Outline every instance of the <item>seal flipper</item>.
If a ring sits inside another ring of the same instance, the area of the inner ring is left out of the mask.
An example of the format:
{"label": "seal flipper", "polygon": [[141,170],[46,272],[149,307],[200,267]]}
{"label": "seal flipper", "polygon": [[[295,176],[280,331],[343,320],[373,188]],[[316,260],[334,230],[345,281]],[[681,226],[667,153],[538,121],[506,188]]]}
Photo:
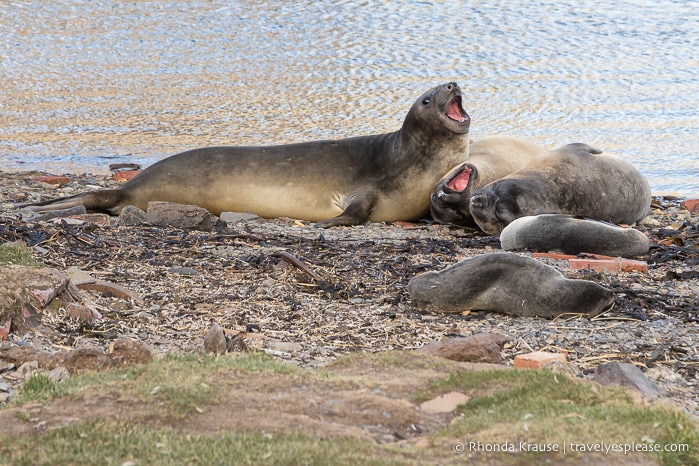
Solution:
{"label": "seal flipper", "polygon": [[344,226],[361,225],[367,221],[375,205],[375,197],[370,195],[362,195],[364,196],[355,195],[352,199],[343,212],[339,216],[326,220],[317,222],[315,225],[321,228],[326,228],[334,226]]}
{"label": "seal flipper", "polygon": [[117,216],[128,203],[128,194],[119,189],[107,189],[79,194],[73,196],[63,197],[41,202],[25,204],[17,206],[19,208],[27,208],[38,213],[57,210],[61,210],[81,205],[85,206],[87,212],[94,213],[105,213]]}

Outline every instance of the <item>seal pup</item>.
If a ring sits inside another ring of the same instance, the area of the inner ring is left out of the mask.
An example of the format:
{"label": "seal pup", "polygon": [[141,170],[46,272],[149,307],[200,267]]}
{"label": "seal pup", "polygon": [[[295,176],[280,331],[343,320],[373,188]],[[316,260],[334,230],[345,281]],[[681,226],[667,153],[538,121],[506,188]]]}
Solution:
{"label": "seal pup", "polygon": [[532,159],[525,167],[474,192],[470,201],[470,210],[476,223],[484,232],[495,235],[516,218],[549,213],[556,213],[591,218],[615,224],[635,224],[646,216],[650,210],[651,194],[649,183],[635,167],[623,159],[609,155],[602,155],[601,151],[581,143],[573,143],[548,152],[543,156]]}
{"label": "seal pup", "polygon": [[469,207],[470,197],[474,191],[523,167],[533,158],[547,152],[544,147],[517,137],[501,135],[495,135],[482,138],[471,143],[469,149],[469,157],[467,161],[458,165],[451,170],[440,180],[432,191],[430,208],[433,219],[439,223],[475,227],[476,225],[471,215]]}
{"label": "seal pup", "polygon": [[501,246],[505,250],[527,249],[533,251],[554,252],[572,255],[583,253],[597,254],[615,257],[633,257],[646,255],[650,247],[650,241],[648,237],[638,230],[631,228],[624,228],[594,220],[573,218],[569,216],[557,214],[540,214],[542,215],[521,217],[508,224],[502,231],[500,235]]}
{"label": "seal pup", "polygon": [[132,205],[145,210],[149,201],[160,201],[201,206],[216,215],[224,211],[250,212],[263,217],[288,217],[317,222],[318,226],[353,225],[367,222],[417,221],[428,214],[431,190],[442,175],[456,164],[467,158],[470,118],[463,107],[463,94],[457,83],[451,82],[431,89],[422,95],[412,106],[398,131],[375,135],[274,146],[250,147],[238,146],[201,148],[177,154],[155,163],[117,189],[101,190],[23,206],[39,212],[84,205],[88,211],[118,215],[125,206]]}
{"label": "seal pup", "polygon": [[460,312],[468,310],[492,311],[515,316],[552,318],[564,313],[581,313],[593,316],[610,309],[614,301],[614,292],[591,281],[566,278],[557,270],[534,259],[507,252],[484,254],[464,260],[439,271],[426,272],[412,278],[406,287],[413,302],[438,312]]}

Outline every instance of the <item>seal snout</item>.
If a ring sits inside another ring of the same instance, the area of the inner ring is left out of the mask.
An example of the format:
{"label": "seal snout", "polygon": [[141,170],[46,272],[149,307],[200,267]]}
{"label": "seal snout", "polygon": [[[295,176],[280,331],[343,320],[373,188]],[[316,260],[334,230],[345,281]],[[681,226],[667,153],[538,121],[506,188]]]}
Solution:
{"label": "seal snout", "polygon": [[471,208],[480,209],[485,209],[488,205],[488,196],[483,193],[477,193],[472,196],[469,203]]}

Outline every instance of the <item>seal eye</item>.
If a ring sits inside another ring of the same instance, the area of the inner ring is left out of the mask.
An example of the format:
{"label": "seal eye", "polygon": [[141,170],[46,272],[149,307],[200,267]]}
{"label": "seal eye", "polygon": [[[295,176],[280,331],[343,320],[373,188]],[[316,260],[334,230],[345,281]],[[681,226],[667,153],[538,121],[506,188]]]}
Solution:
{"label": "seal eye", "polygon": [[427,98],[426,98],[421,102],[425,105],[429,104],[431,100],[429,97]]}

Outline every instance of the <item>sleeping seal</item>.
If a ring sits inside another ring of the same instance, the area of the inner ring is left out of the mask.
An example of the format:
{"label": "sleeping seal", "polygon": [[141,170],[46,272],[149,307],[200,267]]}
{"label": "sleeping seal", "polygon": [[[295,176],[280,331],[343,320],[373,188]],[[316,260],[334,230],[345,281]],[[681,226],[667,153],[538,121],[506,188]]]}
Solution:
{"label": "sleeping seal", "polygon": [[430,192],[441,176],[453,166],[467,158],[470,119],[463,107],[463,94],[456,82],[450,82],[429,90],[413,104],[399,130],[391,133],[284,145],[256,147],[235,146],[200,148],[177,154],[157,162],[117,189],[101,190],[24,206],[39,212],[83,205],[91,212],[104,212],[116,215],[127,205],[133,205],[145,210],[149,201],[162,201],[200,206],[217,215],[224,211],[250,212],[263,217],[288,217],[317,222],[319,226],[354,225],[367,222],[417,221],[429,213]]}
{"label": "sleeping seal", "polygon": [[650,247],[650,241],[648,237],[638,230],[631,228],[624,228],[594,220],[578,219],[563,215],[555,214],[543,214],[535,216],[520,217],[507,225],[500,234],[501,246],[505,250],[527,249],[532,251],[553,252],[574,255],[585,253],[597,254],[615,257],[633,257],[646,255]]}
{"label": "sleeping seal", "polygon": [[649,212],[651,199],[650,187],[647,181],[635,167],[623,159],[608,155],[602,155],[600,151],[584,144],[574,143],[548,152],[543,156],[532,159],[525,167],[474,192],[470,201],[470,211],[479,227],[488,234],[499,234],[505,226],[517,218],[548,213],[556,213],[590,218],[617,224],[634,224],[644,218]]}
{"label": "sleeping seal", "polygon": [[590,281],[566,278],[557,270],[534,259],[507,252],[484,254],[461,261],[443,270],[426,272],[411,278],[407,288],[412,301],[431,310],[442,312],[460,312],[468,310],[492,311],[510,315],[525,317],[535,316],[550,318],[566,313],[581,313],[593,316],[610,309],[614,301],[614,292]]}

